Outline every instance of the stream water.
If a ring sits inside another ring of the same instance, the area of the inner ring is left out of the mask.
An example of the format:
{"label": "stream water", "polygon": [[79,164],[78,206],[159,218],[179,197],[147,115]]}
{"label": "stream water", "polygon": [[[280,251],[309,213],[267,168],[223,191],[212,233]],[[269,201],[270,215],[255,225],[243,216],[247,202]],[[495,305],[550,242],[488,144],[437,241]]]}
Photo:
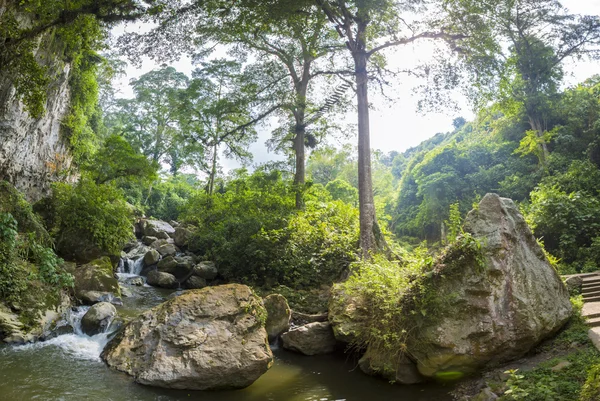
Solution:
{"label": "stream water", "polygon": [[[110,369],[98,358],[110,335],[105,333],[90,337],[82,334],[79,324],[88,307],[77,307],[66,316],[64,321],[73,327],[73,332],[60,335],[47,341],[20,346],[0,346],[0,401],[59,400],[113,401],[154,400],[159,401],[178,400],[225,401],[380,401],[448,401],[452,399],[447,395],[450,388],[430,384],[419,386],[394,386],[383,380],[364,375],[354,362],[341,355],[331,355],[308,357],[278,349],[274,349],[275,359],[273,367],[251,386],[243,390],[214,392],[191,392],[160,389],[137,384],[128,376]],[[138,271],[121,274],[121,280],[132,296],[123,299],[123,305],[117,308],[121,316],[133,316],[164,301],[172,291],[145,286],[133,286],[125,284],[126,279],[135,275]]]}

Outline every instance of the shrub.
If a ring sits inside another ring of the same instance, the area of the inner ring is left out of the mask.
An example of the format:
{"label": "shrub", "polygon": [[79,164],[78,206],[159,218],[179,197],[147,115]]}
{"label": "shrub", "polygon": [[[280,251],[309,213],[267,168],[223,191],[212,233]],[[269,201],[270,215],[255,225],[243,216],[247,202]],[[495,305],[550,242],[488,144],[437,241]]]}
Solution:
{"label": "shrub", "polygon": [[52,197],[50,202],[53,218],[53,225],[52,232],[59,242],[74,243],[80,243],[85,242],[93,244],[103,251],[110,254],[119,254],[123,246],[132,236],[132,214],[131,210],[123,199],[121,192],[111,185],[99,185],[88,179],[82,178],[80,182],[74,186],[64,183],[54,183]]}
{"label": "shrub", "polygon": [[31,206],[15,188],[6,182],[0,182],[3,190],[0,194],[0,300],[11,302],[20,302],[24,294],[31,292],[29,287],[37,286],[43,290],[31,296],[44,296],[55,292],[61,288],[72,286],[72,276],[61,269],[62,262],[50,247],[51,243],[50,237],[41,223],[40,219],[33,211]]}
{"label": "shrub", "polygon": [[0,213],[0,299],[11,300],[15,299],[18,295],[25,287],[23,277],[20,276],[16,262],[17,238],[17,222],[10,213]]}
{"label": "shrub", "polygon": [[261,230],[256,237],[258,245],[261,250],[259,256],[268,274],[276,278],[279,283],[296,288],[307,288],[331,283],[339,278],[352,262],[356,261],[359,239],[359,229],[358,210],[340,201],[326,202],[311,201],[306,203],[306,209],[291,216],[287,225],[283,229]]}
{"label": "shrub", "polygon": [[328,193],[320,186],[313,186],[305,192],[306,210],[300,211],[295,210],[295,194],[293,186],[281,178],[281,173],[277,171],[266,172],[258,171],[251,175],[239,173],[237,177],[227,182],[222,192],[210,196],[204,193],[198,193],[191,198],[184,209],[184,220],[199,227],[190,244],[191,249],[216,262],[220,272],[227,280],[260,285],[271,285],[282,284],[295,288],[303,288],[325,284],[331,284],[350,263],[355,260],[358,244],[358,213],[355,208],[339,201],[331,201]]}
{"label": "shrub", "polygon": [[266,230],[280,229],[284,227],[289,216],[294,211],[295,203],[293,188],[281,180],[281,176],[278,172],[270,173],[257,172],[250,176],[244,173],[229,182],[222,193],[216,193],[210,196],[203,192],[199,192],[191,197],[183,211],[183,220],[199,227],[197,233],[190,241],[190,248],[217,263],[220,273],[228,280],[259,284],[263,284],[270,279],[260,256],[269,250],[261,249],[256,238],[261,229]]}

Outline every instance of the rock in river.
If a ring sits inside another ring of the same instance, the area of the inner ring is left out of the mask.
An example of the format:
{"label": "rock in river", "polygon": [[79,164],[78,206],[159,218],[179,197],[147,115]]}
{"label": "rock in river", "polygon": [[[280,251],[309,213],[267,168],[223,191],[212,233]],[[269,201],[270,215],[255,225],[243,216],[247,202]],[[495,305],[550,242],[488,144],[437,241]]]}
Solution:
{"label": "rock in river", "polygon": [[81,328],[84,333],[90,336],[105,332],[112,322],[117,314],[116,308],[111,303],[105,302],[101,302],[92,306],[83,317],[81,321]]}
{"label": "rock in river", "polygon": [[90,293],[105,295],[109,298],[111,293],[115,297],[120,297],[120,290],[118,280],[114,277],[112,263],[108,257],[104,257],[93,261],[85,265],[77,267],[73,265],[69,265],[65,268],[74,275],[75,289],[75,296],[87,303],[94,303],[89,295]]}
{"label": "rock in river", "polygon": [[248,286],[231,284],[189,291],[143,313],[128,324],[107,346],[101,356],[109,366],[133,376],[138,383],[168,388],[196,390],[246,388],[268,370],[272,362],[272,354],[268,345],[264,324],[265,312],[262,302]]}
{"label": "rock in river", "polygon": [[282,334],[281,338],[283,342],[283,347],[295,351],[308,355],[315,355],[331,353],[336,349],[336,340],[334,336],[332,328],[329,322],[313,322]]}
{"label": "rock in river", "polygon": [[162,272],[156,271],[150,271],[147,276],[147,283],[150,285],[163,288],[179,288],[179,283],[176,278],[176,277],[169,273]]}
{"label": "rock in river", "polygon": [[283,333],[289,330],[291,313],[288,303],[285,297],[279,294],[272,294],[264,298],[263,302],[267,313],[266,328],[270,341],[272,341],[278,337]]}

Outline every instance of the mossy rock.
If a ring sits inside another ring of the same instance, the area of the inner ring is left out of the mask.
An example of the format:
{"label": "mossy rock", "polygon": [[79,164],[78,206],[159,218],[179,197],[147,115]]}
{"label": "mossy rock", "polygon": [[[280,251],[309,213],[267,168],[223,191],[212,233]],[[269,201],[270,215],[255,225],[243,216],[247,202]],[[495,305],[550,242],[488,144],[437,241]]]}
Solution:
{"label": "mossy rock", "polygon": [[92,291],[105,292],[109,292],[115,294],[118,298],[121,295],[118,281],[114,276],[112,263],[109,257],[102,257],[84,265],[74,268],[72,263],[67,265],[67,271],[71,272],[75,279],[75,294],[79,297],[82,292]]}

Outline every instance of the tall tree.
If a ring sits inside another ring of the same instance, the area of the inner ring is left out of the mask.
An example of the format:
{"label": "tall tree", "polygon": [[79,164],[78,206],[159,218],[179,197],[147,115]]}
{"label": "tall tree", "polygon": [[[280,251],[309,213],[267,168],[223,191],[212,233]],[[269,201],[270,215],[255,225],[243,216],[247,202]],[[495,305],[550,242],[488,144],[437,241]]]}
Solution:
{"label": "tall tree", "polygon": [[[250,123],[252,119],[250,112],[250,105],[255,93],[255,85],[242,73],[240,64],[234,61],[220,59],[202,63],[200,67],[193,72],[193,79],[190,83],[189,87],[180,93],[181,105],[180,113],[184,131],[191,139],[200,143],[208,150],[208,163],[204,164],[208,177],[207,193],[212,196],[218,168],[218,160],[221,149],[226,157],[233,157],[243,162],[249,161],[252,157],[247,148],[250,143],[256,138],[256,134]],[[248,125],[243,129],[236,128]]]}
{"label": "tall tree", "polygon": [[[434,39],[457,40],[463,38],[463,34],[452,34],[442,27],[435,30],[427,30],[431,27],[426,20],[434,16],[427,8],[429,2],[424,1],[364,0],[314,0],[333,25],[341,38],[343,38],[354,62],[354,74],[358,111],[358,166],[359,188],[360,230],[360,242],[364,257],[368,257],[371,252],[387,247],[376,218],[371,165],[368,88],[369,76],[369,61],[386,48],[409,44],[421,39]],[[423,20],[414,20],[423,14]]]}
{"label": "tall tree", "polygon": [[154,162],[168,164],[172,173],[176,174],[183,165],[195,166],[202,157],[203,148],[198,143],[186,141],[181,132],[178,94],[188,86],[189,80],[185,74],[178,72],[172,67],[165,67],[144,74],[130,83],[134,92],[134,99],[118,99],[117,104],[117,111],[107,117],[107,123],[112,124],[113,131],[123,135],[137,151],[141,152]]}
{"label": "tall tree", "polygon": [[202,52],[218,43],[229,47],[236,57],[253,59],[252,69],[261,88],[260,94],[253,107],[262,118],[275,113],[284,118],[282,126],[274,132],[270,143],[274,149],[288,151],[290,142],[295,159],[295,182],[297,189],[297,208],[302,206],[302,191],[305,181],[306,145],[315,146],[318,136],[326,131],[327,125],[322,116],[340,103],[349,85],[342,80],[332,78],[333,72],[342,75],[347,72],[346,66],[332,67],[345,59],[338,53],[345,48],[333,30],[328,26],[326,17],[309,3],[294,6],[296,13],[271,2],[243,1],[234,5],[222,1],[215,0],[202,3],[202,7],[196,1],[187,7],[174,10],[175,18],[169,13],[158,19],[159,26],[148,35],[141,36],[134,34],[125,40],[129,52],[141,51],[164,57],[164,52],[155,48],[157,40],[163,41],[167,38],[184,52]]}

